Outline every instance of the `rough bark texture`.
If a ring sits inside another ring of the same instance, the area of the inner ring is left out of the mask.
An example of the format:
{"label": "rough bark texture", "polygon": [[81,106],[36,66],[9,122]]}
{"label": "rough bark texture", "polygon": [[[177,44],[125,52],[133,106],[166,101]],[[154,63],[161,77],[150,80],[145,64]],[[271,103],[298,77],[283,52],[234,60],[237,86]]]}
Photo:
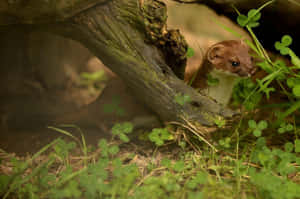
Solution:
{"label": "rough bark texture", "polygon": [[[203,125],[214,125],[215,118],[224,117],[232,117],[234,113],[230,110],[222,107],[207,97],[199,95],[195,90],[185,84],[175,76],[171,68],[179,74],[185,63],[185,51],[184,42],[177,31],[168,31],[164,25],[166,15],[164,4],[154,0],[146,0],[142,1],[134,0],[114,0],[104,4],[94,6],[64,21],[50,24],[42,24],[31,26],[32,28],[44,31],[49,31],[79,41],[98,57],[108,67],[122,78],[138,99],[139,99],[159,116],[163,121],[183,121],[183,118],[189,121],[198,122]],[[189,96],[190,100],[182,105],[175,101],[175,98],[184,95]],[[180,68],[175,68],[177,64]]]}

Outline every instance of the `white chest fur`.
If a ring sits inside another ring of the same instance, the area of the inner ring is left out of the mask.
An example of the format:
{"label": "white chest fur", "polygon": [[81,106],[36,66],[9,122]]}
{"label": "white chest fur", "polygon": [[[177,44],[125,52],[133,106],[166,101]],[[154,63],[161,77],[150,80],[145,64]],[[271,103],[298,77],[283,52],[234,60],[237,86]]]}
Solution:
{"label": "white chest fur", "polygon": [[238,75],[227,72],[220,70],[213,69],[210,73],[211,76],[219,80],[219,82],[218,84],[213,86],[209,86],[205,91],[206,94],[214,99],[221,104],[225,105],[225,106],[229,103],[230,97],[231,99],[233,89],[235,84],[240,78]]}

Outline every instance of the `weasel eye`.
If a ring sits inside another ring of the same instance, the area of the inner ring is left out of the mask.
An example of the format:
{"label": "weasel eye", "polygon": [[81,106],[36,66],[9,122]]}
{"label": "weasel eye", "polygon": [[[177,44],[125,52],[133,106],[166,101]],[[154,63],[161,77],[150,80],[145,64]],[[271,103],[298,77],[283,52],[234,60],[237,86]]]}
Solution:
{"label": "weasel eye", "polygon": [[233,67],[236,67],[240,65],[240,62],[238,62],[232,61],[231,64]]}

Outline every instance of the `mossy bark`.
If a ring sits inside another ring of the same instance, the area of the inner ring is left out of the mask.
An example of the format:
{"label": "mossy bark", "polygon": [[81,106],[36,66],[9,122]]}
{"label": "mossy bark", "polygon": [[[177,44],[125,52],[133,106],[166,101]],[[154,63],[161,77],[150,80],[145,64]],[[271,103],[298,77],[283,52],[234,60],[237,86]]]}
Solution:
{"label": "mossy bark", "polygon": [[[206,126],[214,125],[215,118],[224,117],[232,117],[234,112],[217,104],[209,98],[201,95],[177,77],[182,73],[186,61],[185,54],[187,48],[183,37],[175,30],[167,30],[165,23],[166,21],[166,9],[164,4],[157,0],[112,0],[105,4],[94,6],[62,22],[58,22],[50,24],[36,25],[33,28],[43,31],[49,31],[78,41],[84,45],[108,67],[114,72],[121,77],[137,98],[157,114],[164,121],[178,121],[182,122],[187,121],[199,123]],[[189,96],[189,99],[183,104],[178,102],[174,99],[181,96]],[[176,76],[173,71],[178,75]]]}

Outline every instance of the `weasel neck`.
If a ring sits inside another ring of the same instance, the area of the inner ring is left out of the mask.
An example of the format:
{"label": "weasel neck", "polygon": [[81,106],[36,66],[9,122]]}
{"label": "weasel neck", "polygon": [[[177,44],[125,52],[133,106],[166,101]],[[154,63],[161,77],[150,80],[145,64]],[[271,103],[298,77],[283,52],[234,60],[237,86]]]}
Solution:
{"label": "weasel neck", "polygon": [[217,102],[226,106],[229,102],[232,95],[232,93],[235,83],[241,78],[236,75],[228,72],[227,72],[215,69],[212,69],[209,74],[214,78],[218,79],[219,81],[220,82],[216,85],[212,86],[208,86],[204,89],[206,94],[216,100]]}

